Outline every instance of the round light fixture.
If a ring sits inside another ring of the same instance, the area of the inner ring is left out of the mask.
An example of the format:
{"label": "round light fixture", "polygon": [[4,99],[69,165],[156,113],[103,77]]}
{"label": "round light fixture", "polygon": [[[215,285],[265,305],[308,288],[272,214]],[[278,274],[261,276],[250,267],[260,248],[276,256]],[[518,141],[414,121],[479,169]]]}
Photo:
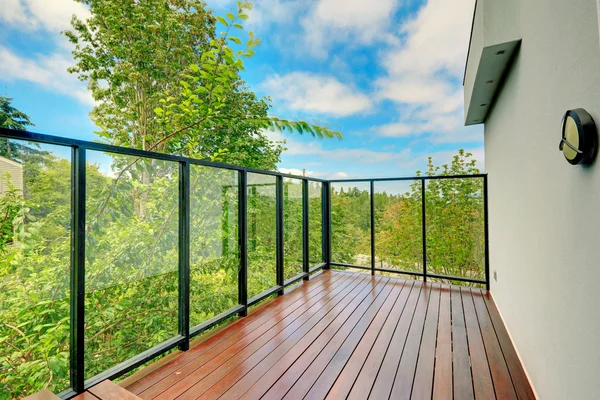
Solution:
{"label": "round light fixture", "polygon": [[592,117],[585,109],[578,108],[566,112],[563,118],[561,130],[562,136],[559,148],[563,153],[568,162],[573,165],[584,164],[591,164],[596,157],[598,146],[598,136],[596,126]]}

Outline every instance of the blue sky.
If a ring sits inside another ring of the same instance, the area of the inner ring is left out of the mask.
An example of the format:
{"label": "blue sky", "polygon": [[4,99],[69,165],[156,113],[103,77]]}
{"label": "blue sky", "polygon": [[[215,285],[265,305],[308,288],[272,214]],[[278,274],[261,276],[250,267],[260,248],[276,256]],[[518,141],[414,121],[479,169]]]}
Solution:
{"label": "blue sky", "polygon": [[[483,167],[483,130],[481,126],[463,127],[462,79],[475,0],[256,0],[247,25],[263,40],[255,57],[247,62],[243,77],[258,94],[272,97],[272,116],[307,120],[325,124],[342,132],[343,140],[319,140],[294,134],[268,133],[275,140],[286,140],[287,149],[279,165],[280,171],[298,173],[305,167],[309,175],[328,178],[343,177],[382,177],[414,175],[415,170],[424,168],[429,154],[438,163],[446,163],[461,148],[471,151]],[[73,63],[68,42],[60,35],[60,31],[68,28],[72,13],[85,17],[87,9],[71,0],[0,0],[0,92],[14,98],[14,105],[31,116],[37,132],[90,140],[95,138],[93,125],[88,115],[94,104],[85,86],[65,71]],[[207,4],[219,14],[234,10],[234,4],[227,0],[208,0]]]}

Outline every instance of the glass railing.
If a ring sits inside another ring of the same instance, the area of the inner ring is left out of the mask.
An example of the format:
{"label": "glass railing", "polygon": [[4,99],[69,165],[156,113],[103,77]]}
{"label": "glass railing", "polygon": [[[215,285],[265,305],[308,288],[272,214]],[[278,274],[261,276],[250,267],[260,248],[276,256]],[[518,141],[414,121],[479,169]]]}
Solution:
{"label": "glass railing", "polygon": [[481,284],[488,282],[487,255],[486,175],[329,181],[38,134],[0,129],[0,229],[0,392],[19,397],[47,388],[68,398],[105,379],[115,379],[173,349],[187,350],[191,338],[235,315],[246,316],[249,307],[325,268],[347,268],[454,283]]}

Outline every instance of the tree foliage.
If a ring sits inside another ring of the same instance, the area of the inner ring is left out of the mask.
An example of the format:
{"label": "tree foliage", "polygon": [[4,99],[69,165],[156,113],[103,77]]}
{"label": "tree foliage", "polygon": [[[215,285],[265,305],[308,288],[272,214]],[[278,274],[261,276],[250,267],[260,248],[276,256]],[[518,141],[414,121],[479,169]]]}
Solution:
{"label": "tree foliage", "polygon": [[[153,0],[141,2],[130,0],[124,2],[115,0],[78,0],[91,7],[92,17],[86,21],[72,19],[73,30],[64,33],[75,44],[74,57],[77,62],[70,70],[88,83],[98,104],[92,112],[92,118],[99,128],[98,135],[115,144],[234,163],[273,170],[282,150],[281,145],[268,140],[263,132],[265,128],[311,134],[316,137],[342,137],[339,133],[322,126],[268,117],[268,99],[258,99],[239,76],[244,67],[243,59],[252,57],[260,41],[249,31],[245,40],[232,34],[232,30],[244,33],[243,21],[247,18],[246,11],[251,7],[250,3],[238,2],[236,15],[229,13],[224,17],[214,17],[201,0]],[[215,33],[218,26],[224,29],[219,35]],[[265,164],[255,165],[259,157]]]}
{"label": "tree foliage", "polygon": [[[484,279],[485,246],[484,237],[484,211],[483,182],[481,178],[426,180],[425,202],[427,257],[427,271],[433,274]],[[407,191],[375,192],[375,229],[376,265],[379,267],[423,273],[422,214],[422,185],[420,179],[410,184]],[[352,186],[336,189],[332,196],[332,243],[333,261],[370,266],[370,195],[367,189]],[[460,150],[449,165],[436,166],[430,156],[425,176],[471,175],[479,173],[471,153]],[[417,176],[421,176],[423,171],[417,171]],[[445,282],[459,283],[446,279]]]}

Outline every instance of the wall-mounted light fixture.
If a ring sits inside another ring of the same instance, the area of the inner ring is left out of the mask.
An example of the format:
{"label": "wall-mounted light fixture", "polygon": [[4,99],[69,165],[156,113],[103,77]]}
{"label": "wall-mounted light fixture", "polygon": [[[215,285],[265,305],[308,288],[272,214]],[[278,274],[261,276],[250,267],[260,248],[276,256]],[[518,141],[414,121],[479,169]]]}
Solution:
{"label": "wall-mounted light fixture", "polygon": [[581,108],[566,111],[562,121],[562,136],[559,148],[563,153],[568,162],[573,165],[584,164],[591,164],[594,160],[596,156],[598,148],[598,133],[593,119],[587,111]]}

